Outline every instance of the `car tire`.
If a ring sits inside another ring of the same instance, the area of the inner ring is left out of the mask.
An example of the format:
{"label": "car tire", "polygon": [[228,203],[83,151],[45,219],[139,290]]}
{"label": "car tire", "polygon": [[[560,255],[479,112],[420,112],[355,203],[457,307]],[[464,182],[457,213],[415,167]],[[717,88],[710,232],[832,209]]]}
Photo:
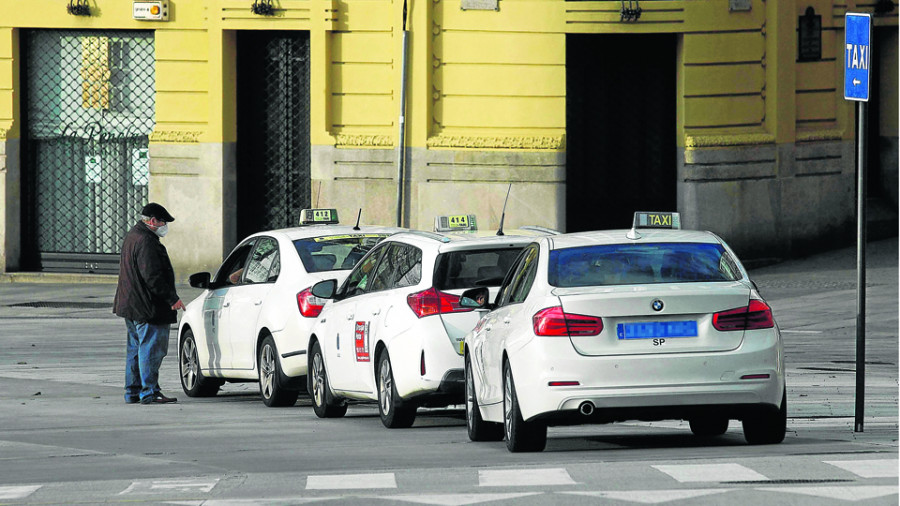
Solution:
{"label": "car tire", "polygon": [[273,337],[270,335],[265,337],[260,347],[258,358],[258,370],[260,391],[264,404],[268,407],[289,407],[295,405],[300,391],[285,388],[282,382],[283,375],[278,358],[277,347]]}
{"label": "car tire", "polygon": [[179,369],[183,391],[190,397],[210,397],[216,395],[224,380],[204,376],[200,366],[195,339],[191,330],[186,328],[181,343],[181,347],[179,351]]}
{"label": "car tire", "polygon": [[504,363],[504,398],[503,402],[504,414],[504,433],[508,450],[512,452],[539,452],[545,449],[547,437],[547,426],[539,422],[525,422],[522,416],[512,375],[511,367],[508,361]]}
{"label": "car tire", "polygon": [[347,405],[339,402],[335,399],[329,388],[327,374],[325,368],[324,358],[318,341],[314,341],[312,346],[308,364],[308,368],[309,380],[311,384],[309,388],[315,414],[320,418],[336,418],[343,417],[347,411]]}
{"label": "car tire", "polygon": [[742,420],[742,423],[745,439],[750,445],[769,444],[775,444],[780,443],[784,440],[786,432],[786,412],[787,408],[786,389],[783,393],[781,406],[777,411],[771,410],[761,411],[754,416],[746,417]]}
{"label": "car tire", "polygon": [[690,428],[693,434],[700,437],[713,437],[722,435],[727,431],[729,423],[729,418],[713,417],[704,417],[702,418],[689,419]]}
{"label": "car tire", "polygon": [[504,434],[504,424],[484,421],[480,412],[474,384],[474,378],[472,370],[471,360],[467,355],[465,365],[465,375],[466,380],[465,387],[467,431],[470,441],[499,441],[503,440]]}
{"label": "car tire", "polygon": [[407,428],[412,426],[416,417],[416,406],[401,399],[397,391],[390,360],[387,350],[383,350],[380,354],[378,360],[377,380],[379,412],[382,423],[387,428]]}

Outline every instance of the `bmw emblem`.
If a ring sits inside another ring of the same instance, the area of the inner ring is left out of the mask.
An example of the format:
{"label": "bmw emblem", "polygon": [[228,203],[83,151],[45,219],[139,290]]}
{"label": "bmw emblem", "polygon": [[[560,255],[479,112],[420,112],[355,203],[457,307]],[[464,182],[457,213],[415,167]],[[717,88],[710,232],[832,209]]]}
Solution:
{"label": "bmw emblem", "polygon": [[651,306],[653,310],[658,312],[662,310],[664,306],[663,302],[661,300],[657,299],[651,303]]}

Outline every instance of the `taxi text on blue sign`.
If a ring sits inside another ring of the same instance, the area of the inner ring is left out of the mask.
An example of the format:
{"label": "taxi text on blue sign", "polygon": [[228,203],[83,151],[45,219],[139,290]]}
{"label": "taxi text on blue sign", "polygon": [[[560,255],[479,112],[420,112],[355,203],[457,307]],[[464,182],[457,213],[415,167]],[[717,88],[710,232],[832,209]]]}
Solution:
{"label": "taxi text on blue sign", "polygon": [[862,13],[845,13],[845,22],[844,69],[845,69],[844,94],[845,99],[850,100],[867,102],[869,98],[869,89],[871,42],[871,15]]}

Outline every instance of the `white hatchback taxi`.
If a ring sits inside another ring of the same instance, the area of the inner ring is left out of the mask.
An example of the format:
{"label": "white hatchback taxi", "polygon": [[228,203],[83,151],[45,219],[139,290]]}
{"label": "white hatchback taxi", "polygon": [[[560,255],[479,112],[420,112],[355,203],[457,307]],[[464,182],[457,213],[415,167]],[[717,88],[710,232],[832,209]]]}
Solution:
{"label": "white hatchback taxi", "polygon": [[465,338],[467,432],[472,441],[505,440],[510,451],[542,451],[546,446],[547,426],[637,420],[684,419],[698,437],[724,434],[731,419],[741,420],[745,439],[752,444],[778,443],[784,439],[786,418],[785,375],[782,338],[771,311],[731,249],[711,232],[680,230],[678,213],[636,213],[633,229],[575,233],[540,238],[523,250],[502,284],[494,303],[481,303],[487,291],[476,288],[461,294],[460,307],[491,309]]}
{"label": "white hatchback taxi", "polygon": [[262,232],[249,236],[235,248],[212,277],[208,272],[191,275],[190,285],[205,291],[187,306],[180,323],[178,337],[180,375],[183,389],[189,397],[214,396],[225,381],[242,382],[258,381],[264,403],[269,407],[293,405],[305,386],[307,341],[311,327],[326,301],[311,296],[310,286],[323,279],[342,279],[365,253],[383,239],[405,229],[367,226],[337,226],[337,212],[332,209],[310,209],[302,211],[301,227]]}
{"label": "white hatchback taxi", "polygon": [[[313,286],[312,293],[323,299],[333,299],[322,311],[309,339],[308,390],[312,396],[315,413],[320,417],[340,417],[346,413],[348,402],[378,401],[381,421],[388,428],[410,427],[414,422],[418,407],[439,407],[462,403],[464,391],[462,340],[480,318],[482,311],[459,307],[459,294],[470,287],[484,287],[485,293],[496,292],[509,267],[524,246],[540,236],[556,232],[536,228],[510,231],[505,234],[412,232],[393,235],[375,247],[359,263],[339,287],[338,280],[323,281]],[[469,223],[471,216],[452,218],[453,225]]]}

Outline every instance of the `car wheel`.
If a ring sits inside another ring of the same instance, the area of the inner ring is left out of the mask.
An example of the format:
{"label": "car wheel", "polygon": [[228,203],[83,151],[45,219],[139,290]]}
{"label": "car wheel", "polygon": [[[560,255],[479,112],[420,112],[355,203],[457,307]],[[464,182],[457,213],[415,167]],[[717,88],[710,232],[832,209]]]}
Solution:
{"label": "car wheel", "polygon": [[470,441],[499,441],[503,439],[504,435],[503,424],[484,421],[480,412],[476,395],[471,360],[467,357],[465,367],[466,380],[465,387],[466,408],[467,430]]}
{"label": "car wheel", "polygon": [[775,411],[769,410],[760,412],[754,416],[747,417],[742,420],[742,423],[745,439],[748,443],[753,445],[762,444],[774,444],[781,443],[784,439],[786,431],[786,410],[787,402],[785,389],[779,410]]}
{"label": "car wheel", "polygon": [[324,360],[319,343],[315,341],[312,346],[309,360],[308,369],[311,376],[311,395],[313,402],[314,411],[319,418],[336,418],[344,416],[347,410],[347,405],[337,402],[328,387],[328,380]]}
{"label": "car wheel", "polygon": [[525,422],[521,414],[511,370],[508,360],[504,365],[504,433],[507,443],[507,447],[510,452],[539,452],[545,448],[547,436],[547,426],[539,422]]}
{"label": "car wheel", "polygon": [[378,378],[378,394],[379,412],[383,425],[388,428],[407,428],[413,425],[416,415],[416,406],[402,400],[398,394],[394,380],[390,361],[387,351],[383,350],[379,356]]}
{"label": "car wheel", "polygon": [[267,336],[263,341],[259,351],[258,365],[260,392],[262,396],[264,404],[269,407],[289,407],[295,404],[299,394],[297,390],[286,389],[282,384],[282,373],[277,356],[277,348],[272,336]]}
{"label": "car wheel", "polygon": [[204,376],[200,367],[196,343],[192,331],[188,328],[183,336],[179,359],[179,365],[182,388],[189,397],[206,397],[215,396],[224,380],[213,378],[209,378]]}
{"label": "car wheel", "polygon": [[689,420],[690,428],[694,435],[704,437],[709,437],[720,436],[726,432],[729,424],[729,419],[717,417],[709,417],[705,418],[697,418]]}

